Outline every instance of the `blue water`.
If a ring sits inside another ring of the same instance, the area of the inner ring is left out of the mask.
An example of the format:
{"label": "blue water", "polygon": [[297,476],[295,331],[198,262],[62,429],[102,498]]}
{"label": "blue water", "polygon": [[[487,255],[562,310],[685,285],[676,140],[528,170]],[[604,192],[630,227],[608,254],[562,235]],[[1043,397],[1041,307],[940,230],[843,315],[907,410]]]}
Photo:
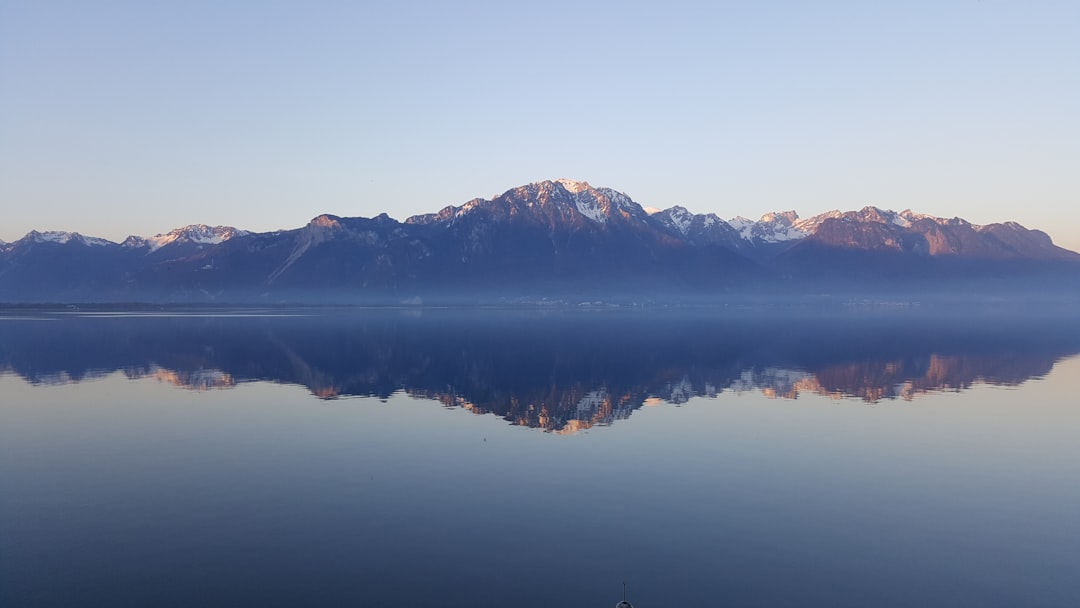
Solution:
{"label": "blue water", "polygon": [[1063,319],[943,319],[886,315],[788,318],[697,311],[690,315],[486,312],[306,311],[296,316],[19,314],[0,325],[0,606],[613,606],[627,582],[634,606],[1074,606],[1080,604],[1080,407],[1080,329]]}

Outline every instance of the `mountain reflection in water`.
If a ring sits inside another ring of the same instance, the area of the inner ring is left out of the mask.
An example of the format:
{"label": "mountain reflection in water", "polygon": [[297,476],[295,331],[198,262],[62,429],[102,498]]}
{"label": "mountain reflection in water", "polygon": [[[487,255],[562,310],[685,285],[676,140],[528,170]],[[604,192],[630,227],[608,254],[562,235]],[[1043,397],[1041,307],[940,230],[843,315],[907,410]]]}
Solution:
{"label": "mountain reflection in water", "polygon": [[636,312],[546,313],[517,311],[389,310],[309,311],[297,316],[240,316],[42,315],[49,322],[16,320],[0,323],[0,368],[36,384],[76,383],[121,371],[130,378],[152,377],[182,387],[201,390],[233,387],[239,382],[264,381],[303,385],[316,397],[369,396],[385,398],[399,391],[482,414],[495,414],[514,424],[565,434],[625,419],[641,406],[661,403],[680,404],[694,397],[713,397],[722,392],[759,391],[770,397],[795,399],[806,393],[874,402],[897,399],[910,400],[930,391],[962,390],[979,383],[1012,386],[1048,374],[1057,360],[1080,352],[1080,326],[1052,318],[983,316],[938,318],[927,315],[734,314],[718,309],[681,314]]}

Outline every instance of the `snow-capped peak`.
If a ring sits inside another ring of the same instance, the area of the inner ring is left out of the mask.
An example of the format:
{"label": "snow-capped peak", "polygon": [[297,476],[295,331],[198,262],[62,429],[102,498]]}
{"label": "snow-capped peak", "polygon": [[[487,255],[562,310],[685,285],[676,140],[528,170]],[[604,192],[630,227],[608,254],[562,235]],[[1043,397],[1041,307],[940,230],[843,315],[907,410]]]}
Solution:
{"label": "snow-capped peak", "polygon": [[174,242],[190,242],[198,244],[219,244],[234,237],[246,235],[250,232],[227,226],[210,226],[203,224],[197,224],[175,229],[165,234],[161,234],[145,239],[150,248],[150,253]]}
{"label": "snow-capped peak", "polygon": [[635,214],[641,213],[641,208],[630,197],[623,193],[610,188],[602,187],[593,187],[589,183],[565,178],[561,178],[547,182],[561,185],[571,195],[578,212],[597,223],[606,223],[611,213],[619,211]]}
{"label": "snow-capped peak", "polygon": [[741,216],[729,220],[728,224],[737,230],[742,238],[746,240],[773,243],[802,239],[809,235],[811,231],[806,230],[799,226],[799,215],[794,211],[765,213],[759,221],[753,221]]}
{"label": "snow-capped peak", "polygon": [[970,224],[973,229],[980,230],[982,226],[968,222],[958,217],[949,219],[922,213],[916,213],[909,209],[906,209],[898,213],[898,216],[904,219],[906,223],[901,225],[909,227],[915,222],[922,220],[929,220],[940,225],[956,225],[960,223]]}
{"label": "snow-capped peak", "polygon": [[784,225],[793,225],[799,218],[798,214],[792,210],[793,211],[775,212],[770,212],[765,214],[761,217],[760,222]]}
{"label": "snow-capped peak", "polygon": [[900,216],[906,219],[911,222],[923,219],[928,219],[935,220],[940,219],[933,216],[926,214],[915,213],[910,209],[905,209],[899,213]]}
{"label": "snow-capped peak", "polygon": [[685,208],[681,206],[676,205],[662,212],[664,217],[670,225],[678,230],[684,235],[688,234],[692,223],[694,219],[694,215]]}
{"label": "snow-capped peak", "polygon": [[793,226],[797,229],[808,234],[813,234],[819,225],[828,219],[835,219],[843,217],[845,213],[838,210],[833,210],[809,218],[799,219],[794,222]]}
{"label": "snow-capped peak", "polygon": [[579,193],[590,188],[590,185],[586,182],[578,181],[565,178],[560,178],[553,181],[560,184],[568,191],[572,193]]}
{"label": "snow-capped peak", "polygon": [[41,243],[48,242],[62,244],[66,244],[73,241],[81,243],[88,246],[105,246],[113,243],[105,239],[94,237],[86,237],[76,232],[54,231],[46,231],[42,232],[32,231],[24,238],[29,238],[35,242]]}
{"label": "snow-capped peak", "polygon": [[148,245],[148,241],[143,237],[135,235],[129,235],[121,244],[122,247],[132,249],[137,249]]}

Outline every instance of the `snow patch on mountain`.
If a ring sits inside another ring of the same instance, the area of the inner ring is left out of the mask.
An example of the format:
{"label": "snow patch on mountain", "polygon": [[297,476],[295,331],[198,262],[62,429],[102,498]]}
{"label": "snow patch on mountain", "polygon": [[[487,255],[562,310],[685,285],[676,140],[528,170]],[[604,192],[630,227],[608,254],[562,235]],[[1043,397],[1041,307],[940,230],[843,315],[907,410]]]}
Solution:
{"label": "snow patch on mountain", "polygon": [[918,221],[928,220],[943,226],[954,225],[970,225],[977,230],[981,227],[969,224],[966,220],[958,218],[947,219],[926,214],[915,213],[908,209],[898,212],[873,206],[867,206],[857,211],[845,211],[833,210],[810,218],[797,220],[793,223],[795,227],[808,233],[813,233],[824,222],[831,219],[837,219],[845,221],[879,223],[890,224],[909,229]]}
{"label": "snow patch on mountain", "polygon": [[[897,214],[905,223],[900,225],[910,228],[916,222],[923,220],[928,220],[942,226],[950,226],[967,225],[977,231],[982,231],[986,226],[975,224],[958,217],[950,218],[946,218],[914,212],[910,209],[905,209]],[[1014,225],[1023,228],[1014,222],[1007,222],[1003,225]]]}
{"label": "snow patch on mountain", "polygon": [[629,211],[639,210],[640,206],[636,203],[626,194],[615,190],[611,188],[602,187],[594,189],[598,192],[610,200],[614,207],[622,210]]}
{"label": "snow patch on mountain", "polygon": [[786,242],[806,238],[812,231],[802,229],[797,223],[800,217],[793,211],[775,212],[764,214],[759,221],[755,221],[739,216],[726,222],[737,230],[741,238],[745,240],[772,243]]}
{"label": "snow patch on mountain", "polygon": [[829,219],[836,219],[844,217],[844,212],[837,210],[833,210],[808,218],[802,219],[798,219],[793,222],[793,226],[797,229],[808,234],[813,234],[820,225],[825,221]]}
{"label": "snow patch on mountain", "polygon": [[941,219],[927,214],[914,213],[911,209],[905,209],[898,214],[910,223],[909,224],[919,220],[928,219],[937,222]]}
{"label": "snow patch on mountain", "polygon": [[740,216],[736,216],[736,217],[726,221],[727,223],[738,231],[741,237],[745,239],[750,238],[749,233],[756,221]]}
{"label": "snow patch on mountain", "polygon": [[100,247],[116,244],[105,239],[94,237],[87,237],[75,232],[53,231],[46,231],[42,232],[32,231],[24,238],[28,238],[35,242],[42,243],[49,242],[61,244],[66,244],[72,242],[76,242],[88,246]]}
{"label": "snow patch on mountain", "polygon": [[575,196],[574,200],[576,208],[581,214],[598,223],[606,223],[607,217],[595,198],[588,198]]}
{"label": "snow patch on mountain", "polygon": [[454,217],[460,217],[464,215],[473,209],[477,207],[482,203],[487,201],[480,199],[474,199],[463,204],[454,214]]}
{"label": "snow patch on mountain", "polygon": [[680,206],[675,206],[667,210],[666,215],[672,225],[684,235],[688,234],[691,225],[694,219],[694,215],[685,208]]}
{"label": "snow patch on mountain", "polygon": [[587,182],[583,182],[564,178],[560,178],[553,181],[560,184],[568,191],[572,193],[579,193],[590,188],[590,186]]}
{"label": "snow patch on mountain", "polygon": [[543,188],[548,184],[561,186],[569,194],[578,212],[593,221],[604,225],[614,212],[623,212],[629,215],[640,215],[642,209],[629,196],[613,189],[604,187],[596,188],[585,182],[562,178],[548,182],[530,185],[536,187]]}
{"label": "snow patch on mountain", "polygon": [[145,243],[149,245],[151,253],[165,246],[175,242],[189,242],[204,245],[216,245],[235,237],[250,234],[250,232],[227,226],[210,226],[203,224],[195,224],[176,229],[165,234],[161,234],[145,239]]}
{"label": "snow patch on mountain", "polygon": [[[684,236],[688,236],[697,217],[699,217],[683,207],[677,205],[668,209],[661,211],[654,215],[663,224],[670,229],[677,231]],[[703,226],[707,228],[715,224],[717,218],[711,214],[708,216],[701,216]]]}

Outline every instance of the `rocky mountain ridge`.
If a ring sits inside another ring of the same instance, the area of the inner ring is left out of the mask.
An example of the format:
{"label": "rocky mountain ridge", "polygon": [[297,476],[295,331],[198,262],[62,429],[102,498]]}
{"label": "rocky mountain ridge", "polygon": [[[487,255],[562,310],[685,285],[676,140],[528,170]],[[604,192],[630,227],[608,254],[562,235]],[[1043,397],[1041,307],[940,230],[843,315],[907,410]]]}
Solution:
{"label": "rocky mountain ridge", "polygon": [[959,218],[948,219],[869,206],[857,211],[834,211],[803,219],[793,211],[770,213],[755,221],[739,217],[727,221],[714,214],[694,214],[680,206],[650,212],[622,192],[562,178],[523,185],[489,199],[479,199],[398,221],[384,214],[371,218],[320,215],[301,228],[258,234],[225,226],[192,225],[148,238],[131,236],[121,244],[68,232],[32,232],[18,241],[0,246],[0,301],[38,301],[144,299],[173,301],[310,297],[324,290],[342,297],[488,290],[517,293],[683,290],[704,293],[806,277],[856,281],[1074,272],[1080,268],[1080,254],[1055,246],[1047,234],[1010,222],[978,226]]}

